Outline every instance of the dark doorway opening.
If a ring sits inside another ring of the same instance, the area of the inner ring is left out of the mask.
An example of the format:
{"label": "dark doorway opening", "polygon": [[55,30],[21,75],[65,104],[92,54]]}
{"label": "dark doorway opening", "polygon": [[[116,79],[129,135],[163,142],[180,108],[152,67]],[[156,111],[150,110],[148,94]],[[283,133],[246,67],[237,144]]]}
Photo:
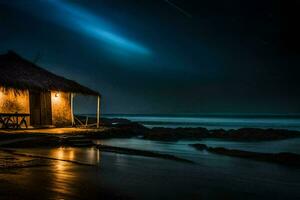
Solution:
{"label": "dark doorway opening", "polygon": [[33,126],[43,126],[52,125],[52,120],[51,101],[51,92],[39,92],[31,91],[29,92],[30,100],[30,124]]}

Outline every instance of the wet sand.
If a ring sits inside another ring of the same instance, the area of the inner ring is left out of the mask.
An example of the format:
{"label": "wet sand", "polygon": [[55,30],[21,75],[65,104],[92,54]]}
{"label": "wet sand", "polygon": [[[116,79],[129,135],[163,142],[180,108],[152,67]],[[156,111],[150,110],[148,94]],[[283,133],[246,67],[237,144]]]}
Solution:
{"label": "wet sand", "polygon": [[[84,166],[76,165],[67,162],[55,160],[46,160],[47,164],[41,166],[40,163],[45,163],[45,159],[41,159],[35,166],[20,167],[18,164],[0,169],[0,189],[1,199],[38,199],[36,200],[45,199],[71,199],[69,200],[78,199],[130,199],[125,194],[121,194],[116,190],[106,187],[99,182],[99,168],[93,167],[93,168]],[[23,159],[18,156],[12,156],[17,159]],[[4,154],[0,155],[4,157]]]}

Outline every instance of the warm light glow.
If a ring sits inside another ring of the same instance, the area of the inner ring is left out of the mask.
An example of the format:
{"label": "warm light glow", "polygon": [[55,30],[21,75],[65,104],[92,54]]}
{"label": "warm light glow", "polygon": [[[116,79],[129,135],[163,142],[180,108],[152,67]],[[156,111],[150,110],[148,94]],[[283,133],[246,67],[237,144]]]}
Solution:
{"label": "warm light glow", "polygon": [[74,155],[75,157],[74,152],[75,154],[74,149],[70,148],[69,148],[59,147],[61,148],[54,149],[51,153],[52,156],[59,159],[66,160],[74,160]]}
{"label": "warm light glow", "polygon": [[52,96],[51,94],[52,98],[51,98],[53,103],[54,102],[56,103],[54,104],[60,105],[61,104],[60,100],[61,102],[61,97],[60,99],[61,96],[59,92],[52,92]]}
{"label": "warm light glow", "polygon": [[[75,193],[74,189],[74,185],[72,183],[76,182],[78,177],[78,173],[73,173],[73,170],[75,165],[74,164],[63,161],[55,160],[57,161],[53,161],[53,165],[49,169],[49,174],[50,174],[49,178],[50,182],[49,187],[51,186],[51,191],[54,191],[53,194],[54,195],[52,199],[65,199],[65,195],[67,194],[71,196],[71,195]],[[61,147],[59,148],[55,148],[50,151],[49,156],[55,158],[65,160],[73,160],[75,155],[74,149],[72,148],[65,148]]]}
{"label": "warm light glow", "polygon": [[4,88],[0,87],[0,113],[17,113],[15,112],[22,113],[29,113],[29,95],[28,91],[22,91],[18,93],[17,94],[15,90],[5,90]]}
{"label": "warm light glow", "polygon": [[57,126],[64,125],[71,125],[72,120],[71,117],[71,108],[70,97],[70,93],[69,93],[54,91],[52,92],[51,93],[51,101],[52,117],[52,121],[54,125],[59,125]]}

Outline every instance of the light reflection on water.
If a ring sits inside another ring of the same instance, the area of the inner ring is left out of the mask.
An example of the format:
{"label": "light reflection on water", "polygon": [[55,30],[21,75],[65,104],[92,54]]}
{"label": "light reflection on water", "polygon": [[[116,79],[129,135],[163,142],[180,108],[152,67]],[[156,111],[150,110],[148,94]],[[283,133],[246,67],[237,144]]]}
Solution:
{"label": "light reflection on water", "polygon": [[[23,152],[52,157],[67,160],[74,160],[86,163],[96,164],[98,166],[92,167],[79,166],[75,164],[61,161],[54,161],[52,166],[44,168],[31,168],[25,170],[12,180],[19,185],[29,185],[42,190],[44,186],[49,193],[44,195],[49,199],[77,199],[81,195],[94,195],[89,199],[96,199],[96,195],[100,188],[107,187],[122,194],[128,194],[138,199],[179,198],[185,199],[196,198],[212,199],[213,198],[238,198],[249,199],[259,197],[300,197],[299,187],[300,169],[295,169],[269,163],[260,162],[223,156],[197,151],[188,145],[192,141],[166,142],[149,141],[137,139],[115,139],[102,141],[100,143],[116,146],[122,146],[131,148],[153,150],[171,154],[196,161],[197,165],[191,165],[183,163],[159,159],[100,152],[97,148],[74,148],[24,149],[20,150]],[[242,147],[242,143],[235,143],[225,142],[221,145],[237,145]],[[277,146],[281,143],[278,141],[272,148]],[[210,145],[214,143],[213,141],[207,141]],[[267,150],[267,143],[263,144]],[[252,143],[253,146],[260,144]]]}
{"label": "light reflection on water", "polygon": [[69,149],[61,147],[60,148],[51,150],[51,156],[57,157],[59,159],[64,159],[73,160],[74,158],[74,149]]}
{"label": "light reflection on water", "polygon": [[61,147],[57,148],[44,148],[36,149],[38,148],[28,149],[22,149],[22,151],[20,152],[31,153],[35,155],[46,156],[50,158],[61,159],[61,160],[72,161],[76,161],[81,162],[87,164],[100,165],[101,159],[101,152],[97,149],[93,147],[89,148],[82,148],[64,147]]}
{"label": "light reflection on water", "polygon": [[[99,170],[100,170],[101,152],[94,148],[48,148],[16,149],[19,152],[46,157],[53,158],[62,160],[49,160],[49,166],[16,169],[12,169],[1,172],[0,170],[0,199],[71,199],[98,199],[95,197],[107,197],[107,190],[101,182]],[[81,166],[67,161],[76,161],[84,163],[95,164],[95,166]],[[109,197],[114,195],[108,194]]]}
{"label": "light reflection on water", "polygon": [[[70,168],[69,163],[62,161],[55,161],[53,167],[50,168],[52,171],[53,176],[52,183],[53,186],[51,187],[53,191],[56,196],[54,197],[59,200],[62,196],[62,194],[65,195],[71,195],[75,193],[74,189],[69,184],[77,180],[75,175],[69,172],[68,168]],[[62,148],[51,149],[49,153],[49,157],[61,159],[66,160],[74,160],[74,149],[66,148],[64,148],[60,147]]]}
{"label": "light reflection on water", "polygon": [[67,195],[71,195],[75,193],[74,189],[71,186],[70,188],[70,183],[76,181],[76,176],[68,171],[69,166],[70,167],[68,163],[61,161],[56,161],[51,169],[53,170],[52,172],[53,176],[52,183],[52,187],[51,188],[56,196],[55,198],[59,199],[60,198],[62,194]]}

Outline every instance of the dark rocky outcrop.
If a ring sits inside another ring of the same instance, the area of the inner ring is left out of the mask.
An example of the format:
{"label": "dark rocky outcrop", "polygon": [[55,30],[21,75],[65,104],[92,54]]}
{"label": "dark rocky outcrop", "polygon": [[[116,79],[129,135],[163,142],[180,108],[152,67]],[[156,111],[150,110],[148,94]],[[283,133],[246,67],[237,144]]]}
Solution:
{"label": "dark rocky outcrop", "polygon": [[169,140],[171,141],[183,139],[199,139],[204,138],[209,136],[209,131],[205,128],[168,128],[156,127],[158,128],[153,128],[148,130],[144,135],[144,139],[157,140]]}
{"label": "dark rocky outcrop", "polygon": [[207,138],[226,139],[231,140],[252,141],[273,140],[286,139],[291,138],[300,137],[300,131],[295,131],[280,129],[271,129],[249,128],[234,129],[228,130],[221,129],[209,130],[205,128],[201,127],[195,128],[166,128],[160,127],[148,128],[138,123],[134,122],[130,122],[128,123],[121,123],[113,125],[110,129],[108,129],[101,134],[94,134],[94,137],[99,139],[103,138],[122,137],[126,137],[141,136],[145,139],[154,140],[175,141],[180,140],[187,140],[191,139],[199,140]]}
{"label": "dark rocky outcrop", "polygon": [[170,140],[191,139],[195,139],[214,138],[218,139],[239,140],[249,141],[270,140],[286,139],[289,138],[300,137],[300,132],[280,129],[270,129],[248,128],[244,128],[233,130],[225,130],[221,129],[213,130],[208,130],[204,128],[174,128],[176,129],[168,128],[153,128],[144,134],[144,139],[159,140]]}
{"label": "dark rocky outcrop", "polygon": [[200,143],[196,144],[190,144],[190,146],[192,146],[198,150],[202,151],[203,150],[207,150],[208,148],[208,146],[204,144],[198,144]]}
{"label": "dark rocky outcrop", "polygon": [[[231,140],[248,141],[259,141],[276,140],[300,137],[300,131],[295,131],[280,129],[270,129],[250,128],[246,128],[227,130],[221,129],[209,130],[203,127],[193,128],[164,128],[162,127],[148,128],[136,122],[132,122],[125,119],[106,119],[106,126],[100,131],[91,131],[91,129],[86,129],[86,131],[80,133],[68,134],[67,137],[80,135],[88,139],[98,139],[121,138],[140,137],[144,139],[153,140],[171,141],[186,140],[198,140],[210,138]],[[48,141],[44,141],[45,134],[31,133],[32,134],[24,133],[15,134],[11,133],[0,133],[0,142],[3,140],[15,139],[29,137],[41,137],[40,146],[45,142],[45,146],[66,145],[70,145],[68,140],[62,140],[62,137],[56,138],[57,136],[50,137],[49,134],[45,136],[49,137]]]}
{"label": "dark rocky outcrop", "polygon": [[[102,126],[110,127],[100,134],[98,133],[88,133],[89,137],[97,139],[101,139],[118,137],[125,138],[136,136],[141,136],[145,139],[153,140],[157,140],[172,141],[194,139],[200,140],[206,138],[226,139],[231,140],[255,141],[264,140],[274,140],[285,139],[289,138],[300,137],[300,131],[295,131],[280,129],[272,129],[250,128],[244,128],[227,130],[221,129],[208,130],[208,129],[202,127],[194,128],[168,128],[160,127],[148,128],[137,122],[132,122],[129,120],[121,118],[101,118]],[[96,120],[92,118],[88,120]]]}
{"label": "dark rocky outcrop", "polygon": [[209,152],[218,154],[223,155],[235,157],[251,159],[261,161],[270,162],[287,165],[292,166],[300,166],[300,154],[290,153],[286,152],[276,153],[265,153],[255,152],[240,150],[232,149],[228,149],[221,147],[208,147],[207,145],[203,144],[191,144],[191,146],[192,146],[199,150],[205,150]]}
{"label": "dark rocky outcrop", "polygon": [[234,140],[270,140],[285,139],[294,137],[298,137],[300,136],[300,132],[296,131],[287,130],[281,129],[270,129],[250,128],[242,128],[240,129],[232,129],[227,131],[217,130],[212,130],[210,133],[210,137],[213,138],[236,139]]}
{"label": "dark rocky outcrop", "polygon": [[92,139],[100,139],[119,138],[128,138],[143,135],[150,130],[139,123],[131,122],[127,124],[119,124],[105,130],[100,133],[95,132],[87,133],[86,132],[85,136]]}

